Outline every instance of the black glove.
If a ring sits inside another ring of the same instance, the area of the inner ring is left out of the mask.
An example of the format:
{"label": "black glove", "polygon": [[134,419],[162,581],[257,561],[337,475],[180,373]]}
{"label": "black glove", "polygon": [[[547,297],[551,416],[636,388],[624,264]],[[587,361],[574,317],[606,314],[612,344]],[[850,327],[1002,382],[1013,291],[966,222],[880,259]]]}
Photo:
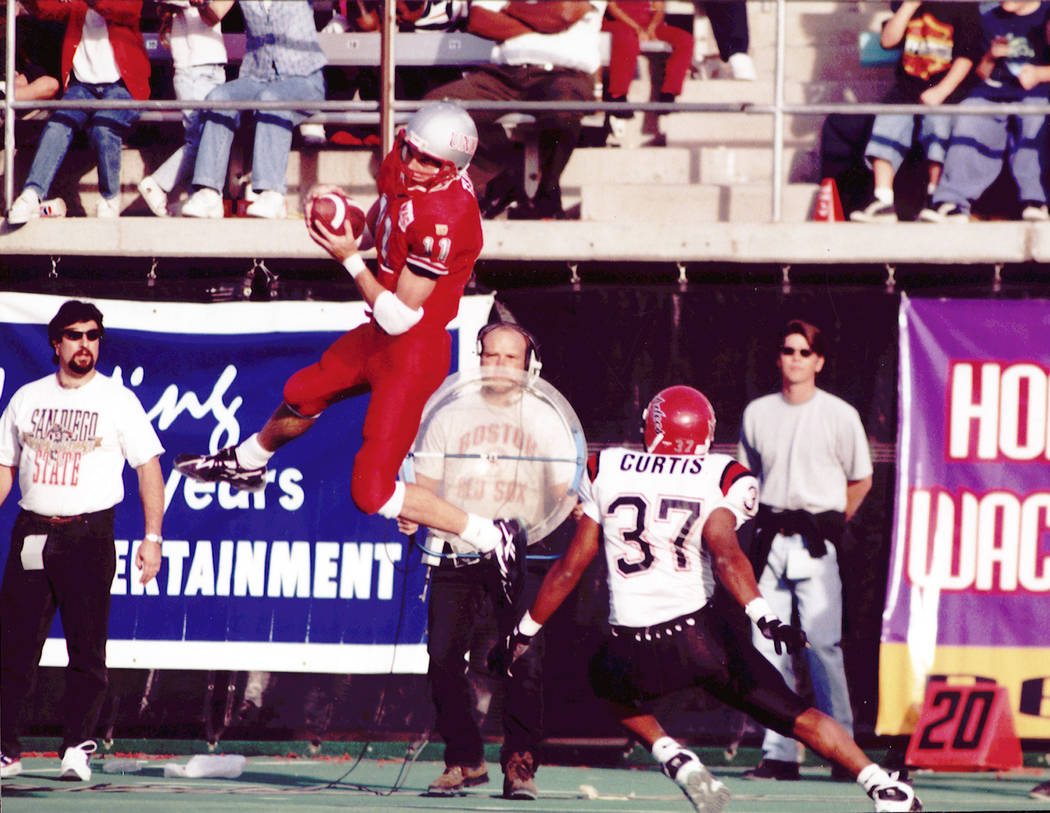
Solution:
{"label": "black glove", "polygon": [[774,616],[768,615],[758,620],[757,627],[766,638],[773,641],[776,654],[782,654],[782,648],[792,655],[807,645],[807,636],[802,629],[784,623]]}
{"label": "black glove", "polygon": [[511,677],[514,663],[528,651],[534,636],[527,636],[516,630],[509,634],[500,642],[495,645],[488,655],[487,664],[488,668],[493,674]]}

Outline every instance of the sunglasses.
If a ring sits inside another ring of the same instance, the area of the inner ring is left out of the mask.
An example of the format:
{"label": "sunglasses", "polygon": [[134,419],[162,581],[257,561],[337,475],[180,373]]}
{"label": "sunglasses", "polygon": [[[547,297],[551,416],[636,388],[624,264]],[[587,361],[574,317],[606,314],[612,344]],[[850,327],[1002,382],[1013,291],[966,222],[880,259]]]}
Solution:
{"label": "sunglasses", "polygon": [[782,346],[780,349],[780,354],[785,357],[790,357],[797,353],[803,358],[808,358],[814,354],[814,350],[803,348],[794,348],[787,346]]}
{"label": "sunglasses", "polygon": [[85,336],[91,342],[99,340],[102,334],[102,330],[97,328],[85,331],[70,329],[65,329],[62,331],[64,338],[73,341],[78,341]]}

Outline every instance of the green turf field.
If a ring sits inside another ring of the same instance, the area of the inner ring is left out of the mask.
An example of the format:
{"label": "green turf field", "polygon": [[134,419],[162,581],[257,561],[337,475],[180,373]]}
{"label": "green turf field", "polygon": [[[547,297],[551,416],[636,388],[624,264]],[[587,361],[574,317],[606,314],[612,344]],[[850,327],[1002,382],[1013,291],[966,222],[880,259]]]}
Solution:
{"label": "green turf field", "polygon": [[[451,799],[421,797],[428,783],[440,773],[443,764],[432,760],[409,762],[402,758],[355,759],[356,754],[317,758],[266,756],[249,757],[245,771],[236,779],[165,778],[164,766],[169,763],[186,765],[188,755],[137,757],[134,773],[105,773],[104,766],[113,756],[92,760],[94,774],[87,784],[58,781],[59,760],[53,756],[26,756],[22,775],[2,781],[0,792],[4,812],[150,813],[154,811],[190,811],[197,813],[245,813],[249,811],[350,809],[362,813],[397,810],[526,811],[533,813],[658,813],[692,810],[677,787],[652,767],[543,766],[537,777],[541,797],[533,803],[500,799],[502,777],[497,763],[489,763],[490,782]],[[872,810],[871,803],[856,784],[831,781],[825,768],[803,767],[803,781],[787,782],[742,779],[743,766],[714,768],[734,794],[728,810],[737,813],[822,813]],[[1031,787],[1050,778],[1050,769],[1028,768],[1012,773],[916,773],[913,783],[927,811],[1048,810],[1050,802],[1029,798]]]}

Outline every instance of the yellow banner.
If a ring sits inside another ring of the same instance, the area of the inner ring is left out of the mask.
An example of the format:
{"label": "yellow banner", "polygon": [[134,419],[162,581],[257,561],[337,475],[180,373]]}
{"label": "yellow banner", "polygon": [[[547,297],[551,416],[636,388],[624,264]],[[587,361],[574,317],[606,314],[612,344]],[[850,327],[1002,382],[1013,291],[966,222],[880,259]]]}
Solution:
{"label": "yellow banner", "polygon": [[882,643],[880,651],[880,669],[879,710],[875,733],[882,735],[911,734],[921,710],[926,686],[930,678],[942,676],[954,683],[972,683],[982,679],[987,679],[1007,688],[1017,736],[1023,738],[1050,739],[1050,648],[1021,648],[937,646],[928,669],[916,670],[907,643]]}

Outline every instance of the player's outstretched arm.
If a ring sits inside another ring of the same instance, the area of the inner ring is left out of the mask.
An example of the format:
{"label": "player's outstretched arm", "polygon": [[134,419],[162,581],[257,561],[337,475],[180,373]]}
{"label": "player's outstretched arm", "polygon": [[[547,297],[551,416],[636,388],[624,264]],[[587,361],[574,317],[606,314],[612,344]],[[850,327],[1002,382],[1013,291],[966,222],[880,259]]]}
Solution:
{"label": "player's outstretched arm", "polygon": [[781,622],[760,593],[749,561],[740,548],[735,529],[735,519],[730,509],[718,508],[712,513],[704,527],[703,539],[714,559],[716,574],[723,585],[744,608],[747,614],[766,638],[772,640],[778,655],[785,648],[790,654],[806,646],[807,640],[804,630]]}

